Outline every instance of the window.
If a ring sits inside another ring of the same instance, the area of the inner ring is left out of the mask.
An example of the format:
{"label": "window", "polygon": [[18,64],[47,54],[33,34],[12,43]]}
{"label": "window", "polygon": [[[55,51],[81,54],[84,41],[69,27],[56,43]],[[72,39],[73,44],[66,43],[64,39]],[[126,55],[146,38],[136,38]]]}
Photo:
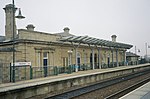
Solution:
{"label": "window", "polygon": [[70,53],[68,53],[68,65],[71,65],[73,63],[71,62],[72,60],[71,61],[72,54]]}
{"label": "window", "polygon": [[84,64],[87,64],[87,53],[84,53]]}
{"label": "window", "polygon": [[63,66],[68,66],[68,58],[64,57],[62,58],[63,62]]}
{"label": "window", "polygon": [[46,59],[48,59],[48,53],[46,52],[43,53],[43,58]]}
{"label": "window", "polygon": [[37,54],[37,63],[38,67],[41,67],[41,53],[39,51]]}
{"label": "window", "polygon": [[48,52],[43,52],[43,66],[47,66],[48,64]]}

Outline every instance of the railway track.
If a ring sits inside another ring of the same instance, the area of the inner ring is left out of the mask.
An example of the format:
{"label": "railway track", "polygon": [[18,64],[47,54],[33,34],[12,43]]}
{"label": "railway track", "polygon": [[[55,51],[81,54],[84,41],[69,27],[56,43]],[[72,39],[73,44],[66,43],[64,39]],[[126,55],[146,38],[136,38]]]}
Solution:
{"label": "railway track", "polygon": [[[88,86],[76,89],[66,92],[53,96],[46,98],[47,99],[68,99],[77,97],[82,95],[85,94],[89,93],[93,91],[105,88],[109,86],[111,86],[118,83],[128,80],[132,79],[139,76],[149,73],[150,73],[150,70],[144,70],[144,71],[133,73],[135,74],[131,74],[121,77],[120,77],[113,79],[98,83]],[[115,97],[115,93],[114,96],[112,95],[108,97],[105,98],[107,99],[112,99],[110,98]],[[117,97],[117,92],[116,95]]]}
{"label": "railway track", "polygon": [[148,78],[143,80],[139,82],[138,82],[135,84],[126,88],[115,93],[110,95],[109,96],[104,98],[105,99],[117,99],[126,94],[132,91],[146,83],[150,81],[150,78]]}

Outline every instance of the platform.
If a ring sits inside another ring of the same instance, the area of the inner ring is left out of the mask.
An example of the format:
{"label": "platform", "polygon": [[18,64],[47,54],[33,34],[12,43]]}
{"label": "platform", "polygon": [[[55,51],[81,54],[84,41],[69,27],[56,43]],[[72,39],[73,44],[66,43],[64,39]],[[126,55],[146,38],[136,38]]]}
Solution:
{"label": "platform", "polygon": [[[44,94],[58,90],[60,90],[64,88],[69,88],[73,86],[76,86],[81,84],[85,84],[93,82],[103,80],[101,79],[106,79],[112,77],[116,77],[116,76],[125,74],[133,72],[134,70],[137,71],[143,68],[150,68],[150,64],[142,64],[144,65],[130,66],[123,66],[114,68],[100,69],[91,70],[85,71],[81,71],[70,74],[60,74],[56,76],[51,76],[43,78],[34,79],[30,80],[21,81],[14,83],[8,83],[0,84],[0,98],[1,96],[6,97],[11,97],[9,96],[19,97],[17,98],[24,96],[24,98],[26,98],[37,95]],[[8,93],[9,95],[6,94]]]}
{"label": "platform", "polygon": [[133,91],[118,99],[150,99],[150,82],[147,83]]}
{"label": "platform", "polygon": [[6,83],[0,84],[0,92],[3,92],[16,89],[21,88],[32,86],[38,85],[46,83],[50,83],[52,82],[64,80],[72,78],[80,77],[85,76],[92,75],[100,73],[104,73],[109,72],[121,70],[125,69],[139,67],[143,65],[138,65],[136,66],[124,66],[113,68],[101,69],[97,69],[85,71],[76,72],[71,74],[60,74],[57,76],[52,76],[40,78],[29,80],[20,81],[15,83]]}

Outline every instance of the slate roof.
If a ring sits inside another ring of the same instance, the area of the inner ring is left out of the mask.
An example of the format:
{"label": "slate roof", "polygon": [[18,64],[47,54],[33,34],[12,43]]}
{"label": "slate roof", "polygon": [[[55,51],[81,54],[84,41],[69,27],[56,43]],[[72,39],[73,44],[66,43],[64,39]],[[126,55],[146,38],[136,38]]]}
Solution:
{"label": "slate roof", "polygon": [[56,33],[54,34],[59,35],[63,37],[70,36],[74,36],[74,35],[66,32],[62,32],[60,33]]}
{"label": "slate roof", "polygon": [[140,57],[140,56],[134,53],[130,52],[126,52],[126,56],[129,57]]}
{"label": "slate roof", "polygon": [[0,36],[0,42],[5,40],[5,36]]}
{"label": "slate roof", "polygon": [[62,37],[60,40],[60,41],[67,42],[81,43],[86,44],[93,45],[104,46],[109,47],[120,48],[131,49],[129,48],[133,47],[133,45],[127,44],[116,42],[105,40],[91,37],[85,36],[69,36],[65,37]]}

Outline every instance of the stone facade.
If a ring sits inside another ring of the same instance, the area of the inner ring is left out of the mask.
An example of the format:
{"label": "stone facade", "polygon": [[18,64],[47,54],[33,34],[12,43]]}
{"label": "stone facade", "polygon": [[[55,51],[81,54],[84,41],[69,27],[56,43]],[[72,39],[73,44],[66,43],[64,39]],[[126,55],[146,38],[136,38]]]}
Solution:
{"label": "stone facade", "polygon": [[[106,45],[104,46],[96,45],[98,46],[93,45],[76,42],[68,42],[62,41],[60,40],[64,37],[74,37],[75,35],[69,33],[69,29],[68,27],[64,28],[64,32],[58,33],[47,33],[36,31],[34,31],[35,26],[31,24],[27,26],[27,29],[19,29],[17,35],[15,21],[14,24],[14,40],[15,38],[14,42],[13,41],[13,32],[12,28],[13,20],[12,15],[13,10],[11,3],[4,8],[6,15],[5,38],[0,40],[0,63],[4,64],[8,64],[4,66],[3,67],[8,67],[9,69],[10,63],[14,62],[13,61],[13,56],[12,52],[15,50],[15,62],[31,62],[33,68],[34,67],[38,67],[40,68],[50,66],[58,66],[67,67],[70,65],[74,65],[79,66],[84,65],[89,66],[93,69],[97,68],[101,68],[104,66],[109,68],[109,64],[112,64],[112,67],[121,65],[119,64],[124,62],[126,62],[126,53],[125,55],[126,50],[130,48],[131,46],[129,48],[120,46],[120,47],[116,46],[116,44],[121,44],[119,43],[115,44],[117,35],[112,36],[113,41],[109,41],[109,42],[113,42],[114,45],[112,45],[117,47],[111,47]],[[8,74],[7,79],[10,78],[11,70]],[[14,50],[13,47],[13,43],[14,43],[15,47],[16,48]],[[22,75],[19,72],[18,75]],[[20,78],[24,78],[23,76]]]}
{"label": "stone facade", "polygon": [[[17,40],[15,42],[15,51],[16,49],[15,56],[15,61],[17,62],[28,61],[26,62],[31,61],[33,67],[34,66],[43,66],[43,62],[44,58],[47,58],[47,65],[50,66],[67,66],[70,64],[75,64],[75,50],[74,46],[70,43],[66,42],[61,42],[58,40],[62,37],[59,35],[39,32],[35,31],[31,31],[23,29],[19,29],[21,30],[18,30]],[[116,51],[118,51],[118,62],[122,62],[125,61],[125,53],[126,49],[121,49],[123,48],[117,49],[111,49],[108,47],[100,47],[100,60],[101,64],[103,63],[107,64],[108,60],[108,57],[110,57],[110,62],[117,62],[117,56]],[[77,49],[78,56],[80,59],[80,64],[90,64],[91,50],[91,47],[85,44],[80,44],[80,45]],[[12,61],[12,52],[0,52],[1,55],[0,60],[3,62],[11,63]],[[7,48],[12,47],[12,42],[10,41],[6,42],[1,42],[0,44],[1,44],[0,48]],[[94,47],[94,62],[97,63],[98,63],[98,50],[94,45],[93,49]],[[112,54],[113,52],[113,56],[112,58]],[[71,53],[68,52],[71,51]],[[70,61],[70,63],[67,62]],[[79,45],[74,45],[77,46]],[[43,55],[45,54],[46,56]]]}
{"label": "stone facade", "polygon": [[[118,48],[117,49],[113,48],[113,49],[106,46],[104,47],[99,47],[100,51],[100,55],[98,52],[98,48],[94,46],[92,46],[92,47],[86,44],[81,44],[79,45],[75,43],[74,45],[70,43],[66,42],[62,42],[58,40],[62,38],[62,36],[58,34],[41,33],[43,32],[32,31],[23,29],[19,29],[18,32],[17,38],[15,42],[15,62],[30,62],[32,63],[32,67],[36,67],[41,68],[45,66],[56,66],[67,67],[70,65],[79,65],[79,66],[84,64],[89,66],[94,69],[95,68],[102,68],[105,64],[108,64],[108,60],[109,60],[109,64],[112,63],[118,63],[113,65],[116,66],[118,66],[120,62],[121,63],[126,61],[125,54],[126,49]],[[5,50],[0,52],[0,62],[3,63],[7,63],[7,68],[9,68],[9,64],[12,63],[13,59],[12,51],[6,51],[6,53]],[[2,42],[0,43],[0,47],[1,49],[8,48],[12,47],[12,41],[5,41],[7,42]],[[17,79],[23,79],[28,75],[27,79],[28,78],[30,78],[28,72],[25,76],[23,72],[23,74],[24,75]],[[100,62],[101,66],[97,65],[99,64],[99,54],[100,56]],[[8,74],[7,77],[7,81],[8,81],[10,77]],[[92,48],[94,52],[94,55],[92,56]],[[94,68],[93,68],[92,61],[94,61]],[[105,69],[106,67],[107,69],[108,65],[106,65]],[[29,70],[25,70],[28,71],[29,73]],[[78,48],[75,47],[78,46]],[[94,59],[92,58],[94,56]],[[77,57],[76,55],[77,52]],[[9,74],[11,73],[6,73]],[[20,75],[22,74],[17,74]]]}
{"label": "stone facade", "polygon": [[126,56],[128,65],[137,65],[139,61],[139,58],[140,56],[134,53],[128,52],[126,52]]}

